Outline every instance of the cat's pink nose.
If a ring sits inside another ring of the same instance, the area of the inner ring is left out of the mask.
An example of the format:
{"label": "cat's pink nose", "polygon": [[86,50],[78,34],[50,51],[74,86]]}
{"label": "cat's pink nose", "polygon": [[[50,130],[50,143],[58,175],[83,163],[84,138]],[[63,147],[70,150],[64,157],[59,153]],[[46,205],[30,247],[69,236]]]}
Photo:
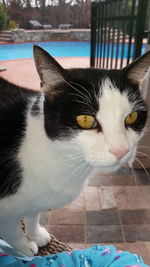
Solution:
{"label": "cat's pink nose", "polygon": [[129,149],[125,148],[127,149],[113,149],[115,148],[109,150],[109,152],[113,154],[119,159],[123,158],[129,151]]}

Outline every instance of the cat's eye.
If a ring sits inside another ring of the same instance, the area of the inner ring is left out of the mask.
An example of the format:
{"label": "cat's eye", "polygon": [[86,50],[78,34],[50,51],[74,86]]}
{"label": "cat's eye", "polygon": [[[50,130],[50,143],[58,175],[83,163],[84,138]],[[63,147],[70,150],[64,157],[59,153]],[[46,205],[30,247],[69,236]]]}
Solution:
{"label": "cat's eye", "polygon": [[138,113],[136,112],[132,112],[132,113],[128,115],[125,119],[125,124],[126,126],[131,125],[135,122],[136,122],[136,121],[138,117]]}
{"label": "cat's eye", "polygon": [[96,123],[96,121],[94,117],[89,115],[78,115],[77,117],[76,115],[76,120],[78,125],[83,128],[86,129],[90,129],[95,127]]}

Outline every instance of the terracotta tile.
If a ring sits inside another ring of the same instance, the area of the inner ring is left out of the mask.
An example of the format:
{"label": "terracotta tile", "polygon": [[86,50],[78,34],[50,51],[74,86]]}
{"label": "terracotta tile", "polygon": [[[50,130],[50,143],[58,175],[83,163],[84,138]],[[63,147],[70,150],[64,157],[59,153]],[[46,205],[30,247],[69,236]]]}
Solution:
{"label": "terracotta tile", "polygon": [[89,180],[89,185],[94,186],[120,186],[125,185],[123,186],[129,185],[129,186],[133,185],[133,186],[139,184],[147,184],[149,183],[146,178],[145,181],[143,178],[140,182],[140,179],[138,175],[137,176],[137,184],[132,176],[132,174],[130,170],[129,173],[126,174],[122,173],[117,173],[113,175],[103,175],[98,171],[96,171],[92,173]]}
{"label": "terracotta tile", "polygon": [[[143,169],[137,169],[139,168],[135,169],[137,181],[137,184],[142,185],[146,185],[150,184],[150,177],[147,177],[147,175]],[[150,170],[148,169],[147,170],[147,171],[150,175]]]}
{"label": "terracotta tile", "polygon": [[54,225],[58,224],[59,225],[66,225],[68,224],[81,225],[85,224],[85,211],[83,210],[73,210],[63,209],[59,209],[61,210],[56,210],[51,212],[51,215],[50,224]]}
{"label": "terracotta tile", "polygon": [[65,206],[65,210],[66,209],[72,210],[70,209],[77,210],[84,210],[85,208],[85,201],[84,192],[82,192],[78,197],[78,198],[74,200],[74,201],[69,204]]}
{"label": "terracotta tile", "polygon": [[86,243],[86,248],[90,248],[94,246],[95,245],[102,245],[102,243],[98,243],[94,242],[92,243]]}
{"label": "terracotta tile", "polygon": [[56,237],[57,238],[64,242],[75,243],[83,243],[84,241],[84,226],[70,225],[52,225],[51,224],[50,229],[51,234],[55,235]]}
{"label": "terracotta tile", "polygon": [[134,187],[130,186],[120,187],[122,186],[115,186],[110,188],[114,191],[114,193],[118,208],[121,209],[129,209],[133,210],[138,209],[149,209],[150,205],[150,186],[138,186]]}
{"label": "terracotta tile", "polygon": [[136,179],[136,181],[132,175],[114,175],[110,176],[102,175],[104,176],[100,175],[102,176],[95,176],[89,180],[89,185],[94,186],[130,186],[145,185],[150,184],[150,181],[146,178],[148,177],[142,176],[138,177],[137,175]]}
{"label": "terracotta tile", "polygon": [[99,210],[101,209],[100,205],[100,201],[98,192],[98,188],[93,186],[87,186],[84,191],[85,195],[85,204],[86,210]]}
{"label": "terracotta tile", "polygon": [[118,212],[115,210],[103,210],[101,211],[87,211],[87,225],[118,225],[120,224],[119,215],[118,217]]}
{"label": "terracotta tile", "polygon": [[131,169],[128,167],[122,167],[122,168],[118,170],[118,171],[113,174],[116,175],[127,175],[125,176],[130,175],[131,175]]}
{"label": "terracotta tile", "polygon": [[111,225],[107,226],[87,226],[86,229],[86,241],[87,243],[91,243],[110,242],[122,242],[123,240],[122,234],[120,226],[116,225]]}
{"label": "terracotta tile", "polygon": [[84,243],[66,243],[73,249],[85,249],[86,248],[86,244]]}
{"label": "terracotta tile", "polygon": [[139,180],[138,185],[150,185],[150,179],[147,179],[149,178],[145,175],[141,176],[137,179]]}
{"label": "terracotta tile", "polygon": [[114,186],[124,186],[131,185],[129,186],[134,185],[135,185],[135,182],[133,178],[132,180],[132,175],[114,175],[112,176],[111,177],[111,185]]}
{"label": "terracotta tile", "polygon": [[99,190],[100,196],[101,209],[107,209],[116,208],[117,206],[117,205],[114,192],[113,188],[111,187],[102,186]]}
{"label": "terracotta tile", "polygon": [[150,184],[150,179],[147,178],[147,176],[144,171],[140,169],[136,169],[135,171],[136,175],[136,181],[132,174],[131,170],[129,169],[124,168],[122,171],[119,171],[113,175],[106,175],[102,174],[99,170],[95,170],[90,176],[89,181],[89,185],[94,186],[133,186],[142,185],[146,185]]}
{"label": "terracotta tile", "polygon": [[120,250],[124,251],[122,250],[126,250],[122,248],[125,243],[124,242],[120,242],[118,243],[114,242],[112,243],[108,241],[109,242],[98,242],[90,243],[86,243],[86,247],[89,248],[95,245],[102,245],[103,246],[110,245],[117,246],[115,247],[119,248],[119,245],[122,249]]}
{"label": "terracotta tile", "polygon": [[149,256],[150,258],[150,242],[145,242],[145,245],[148,251]]}
{"label": "terracotta tile", "polygon": [[142,210],[120,210],[120,214],[121,218],[123,224],[150,224],[150,209],[144,209]]}
{"label": "terracotta tile", "polygon": [[104,175],[98,170],[94,170],[91,174],[89,178],[89,180],[88,185],[93,186],[100,186],[102,185],[107,186],[112,185],[111,179],[111,175]]}
{"label": "terracotta tile", "polygon": [[132,174],[131,172],[129,175],[115,175],[111,176],[111,185],[116,186],[133,186],[142,185],[146,185],[150,184],[150,180],[147,179],[147,175],[146,177],[144,172],[144,175],[143,172],[136,170],[135,171],[136,175],[136,179]]}
{"label": "terracotta tile", "polygon": [[128,242],[143,241],[150,241],[150,224],[148,225],[125,225],[124,227],[124,231],[126,239]]}

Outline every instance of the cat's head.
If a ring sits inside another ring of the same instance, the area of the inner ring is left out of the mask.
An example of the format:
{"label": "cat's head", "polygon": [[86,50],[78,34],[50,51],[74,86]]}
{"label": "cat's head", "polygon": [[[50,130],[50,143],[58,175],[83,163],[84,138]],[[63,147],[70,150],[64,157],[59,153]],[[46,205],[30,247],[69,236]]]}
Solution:
{"label": "cat's head", "polygon": [[121,70],[104,70],[91,68],[85,69],[64,69],[45,51],[36,45],[34,48],[34,57],[38,73],[41,79],[42,88],[45,95],[44,109],[45,119],[45,129],[48,136],[55,144],[55,146],[65,150],[69,153],[73,153],[82,157],[91,165],[98,167],[105,172],[110,172],[118,170],[123,165],[133,161],[136,151],[138,142],[142,135],[147,118],[147,107],[144,101],[142,83],[150,66],[150,51],[126,67]]}

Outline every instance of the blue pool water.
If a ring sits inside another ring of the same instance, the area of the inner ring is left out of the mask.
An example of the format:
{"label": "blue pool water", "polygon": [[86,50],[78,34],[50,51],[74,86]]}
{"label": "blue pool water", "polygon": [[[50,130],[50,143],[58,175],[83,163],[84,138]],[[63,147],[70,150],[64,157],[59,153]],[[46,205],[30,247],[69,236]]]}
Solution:
{"label": "blue pool water", "polygon": [[[41,42],[14,44],[4,44],[0,45],[0,60],[7,60],[25,58],[32,58],[33,56],[32,52],[33,44],[36,44],[40,46],[49,52],[52,56],[57,57],[89,57],[90,55],[90,42],[70,42],[64,41],[66,42]],[[114,47],[114,51],[113,55],[112,57],[111,53],[112,46],[110,44],[109,56],[114,58],[115,56],[116,47],[117,47],[115,43]],[[127,56],[128,49],[128,45],[126,44],[125,43],[124,50],[124,58],[128,57]],[[118,55],[120,58],[121,56],[122,44],[119,44]],[[142,54],[145,52],[146,46],[147,45],[143,45]],[[132,56],[134,46],[133,44],[131,47],[131,54]],[[108,44],[106,46],[106,52],[105,57],[107,53]],[[103,53],[102,51],[102,55],[103,57]],[[103,51],[103,46],[102,49]]]}
{"label": "blue pool water", "polygon": [[40,46],[50,53],[52,56],[57,57],[86,57],[90,56],[90,43],[88,42],[70,42],[64,41],[66,42],[46,42],[32,43],[14,44],[0,45],[0,60],[16,59],[23,58],[32,58],[33,56],[32,52],[33,44],[36,44]]}

